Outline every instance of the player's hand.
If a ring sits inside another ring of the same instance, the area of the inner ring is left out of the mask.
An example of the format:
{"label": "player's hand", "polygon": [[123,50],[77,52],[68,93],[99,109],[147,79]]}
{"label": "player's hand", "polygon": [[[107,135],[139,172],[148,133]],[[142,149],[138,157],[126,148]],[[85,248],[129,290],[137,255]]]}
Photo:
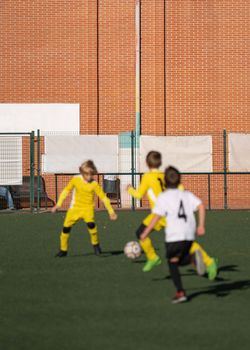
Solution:
{"label": "player's hand", "polygon": [[128,184],[126,188],[127,190],[128,192],[130,188],[134,188],[133,187],[130,183],[129,186]]}
{"label": "player's hand", "polygon": [[198,226],[197,229],[197,234],[198,236],[202,236],[205,235],[205,227],[203,226]]}
{"label": "player's hand", "polygon": [[112,213],[111,215],[110,213],[110,220],[114,221],[117,220],[118,216],[116,213]]}
{"label": "player's hand", "polygon": [[60,208],[56,205],[51,208],[51,213],[54,213]]}

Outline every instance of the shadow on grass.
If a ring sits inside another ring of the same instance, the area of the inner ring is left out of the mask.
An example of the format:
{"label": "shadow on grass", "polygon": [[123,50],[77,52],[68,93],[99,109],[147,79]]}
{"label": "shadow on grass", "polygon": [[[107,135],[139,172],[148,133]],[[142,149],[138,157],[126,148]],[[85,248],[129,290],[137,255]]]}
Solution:
{"label": "shadow on grass", "polygon": [[67,260],[69,257],[70,259],[73,258],[86,257],[94,255],[94,253],[92,253],[88,252],[90,253],[77,254],[71,255],[71,254],[67,256]]}
{"label": "shadow on grass", "polygon": [[223,272],[237,272],[239,271],[238,266],[239,265],[224,265],[226,266],[222,266],[218,268],[218,273]]}
{"label": "shadow on grass", "polygon": [[134,260],[133,263],[136,264],[143,264],[147,262],[147,260],[145,259],[141,260]]}
{"label": "shadow on grass", "polygon": [[[117,256],[123,254],[123,251],[121,250],[115,250],[113,251],[103,251],[101,255],[100,255],[96,257],[105,258],[115,256]],[[95,256],[94,252],[88,252],[90,253],[77,254],[73,255],[69,255],[69,258],[75,258],[84,257]]]}
{"label": "shadow on grass", "polygon": [[190,300],[191,300],[202,295],[213,295],[217,297],[225,297],[229,295],[232,291],[239,290],[246,290],[250,288],[250,280],[239,280],[241,281],[237,281],[226,283],[222,283],[214,285],[210,287],[206,287],[206,289],[203,289],[199,291],[192,293],[188,295],[189,299]]}
{"label": "shadow on grass", "polygon": [[[218,276],[217,277],[211,286],[202,288],[197,288],[198,290],[192,293],[188,294],[189,301],[197,297],[204,295],[212,295],[216,297],[225,297],[231,294],[231,292],[239,290],[243,291],[244,290],[250,289],[250,280],[244,280],[234,281],[226,280],[222,277]],[[218,273],[229,272],[238,272],[239,270],[237,265],[226,265],[222,266],[218,269]],[[161,281],[171,279],[170,275],[160,278],[154,278],[153,281]],[[189,276],[196,275],[196,272],[192,270],[188,270],[188,273],[181,274],[184,276]],[[202,277],[207,278],[206,275]]]}
{"label": "shadow on grass", "polygon": [[100,256],[101,258],[105,258],[109,257],[122,255],[124,253],[123,250],[115,250],[111,251],[103,251],[101,255]]}
{"label": "shadow on grass", "polygon": [[[226,265],[218,268],[218,274],[215,280],[215,282],[229,281],[229,280],[219,276],[220,273],[223,272],[238,272],[239,270],[237,265]],[[189,276],[193,276],[197,275],[196,271],[193,269],[188,269],[187,272],[181,273],[181,276],[184,277]],[[152,278],[152,281],[159,281],[170,280],[172,276],[168,275],[160,278]],[[196,277],[208,279],[207,278],[207,274],[203,275],[205,276],[198,276]]]}

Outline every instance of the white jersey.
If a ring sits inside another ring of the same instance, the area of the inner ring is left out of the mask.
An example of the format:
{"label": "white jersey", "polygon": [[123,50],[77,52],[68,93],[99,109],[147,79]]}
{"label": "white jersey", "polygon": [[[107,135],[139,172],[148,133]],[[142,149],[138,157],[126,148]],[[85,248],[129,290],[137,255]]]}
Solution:
{"label": "white jersey", "polygon": [[194,213],[198,208],[202,201],[192,193],[188,191],[185,191],[177,189],[169,189],[164,192],[160,194],[156,202],[156,204],[153,210],[153,213],[167,218],[167,225],[165,229],[166,237],[166,242],[172,242],[188,240],[189,241],[193,241],[195,238],[196,226],[196,222],[195,218]]}

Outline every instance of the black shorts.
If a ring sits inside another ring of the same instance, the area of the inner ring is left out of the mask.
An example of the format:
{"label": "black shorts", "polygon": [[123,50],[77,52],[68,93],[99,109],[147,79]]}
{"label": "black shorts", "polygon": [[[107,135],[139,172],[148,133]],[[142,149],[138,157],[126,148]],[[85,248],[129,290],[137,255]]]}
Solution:
{"label": "black shorts", "polygon": [[172,242],[166,243],[166,256],[169,261],[171,258],[178,257],[179,259],[179,264],[185,264],[189,263],[190,258],[190,254],[189,254],[193,241],[179,241],[175,242]]}

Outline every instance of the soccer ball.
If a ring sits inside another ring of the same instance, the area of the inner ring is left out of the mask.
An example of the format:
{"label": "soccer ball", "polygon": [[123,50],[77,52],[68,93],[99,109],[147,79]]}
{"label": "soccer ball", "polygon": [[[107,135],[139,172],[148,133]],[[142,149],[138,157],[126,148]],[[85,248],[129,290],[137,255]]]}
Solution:
{"label": "soccer ball", "polygon": [[127,258],[131,259],[135,259],[140,257],[141,253],[141,248],[138,242],[134,241],[131,241],[126,244],[124,248],[124,253],[127,257]]}

